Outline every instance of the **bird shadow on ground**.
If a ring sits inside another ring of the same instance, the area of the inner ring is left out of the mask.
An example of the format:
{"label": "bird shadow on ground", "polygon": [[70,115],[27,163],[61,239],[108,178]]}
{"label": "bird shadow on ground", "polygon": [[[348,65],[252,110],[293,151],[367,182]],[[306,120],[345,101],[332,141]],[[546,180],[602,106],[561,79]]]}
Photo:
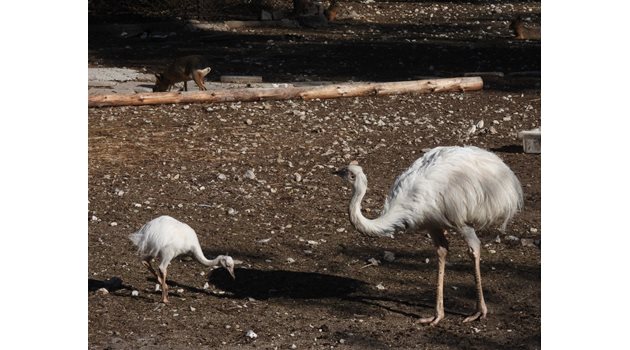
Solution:
{"label": "bird shadow on ground", "polygon": [[88,278],[88,292],[95,291],[104,288],[108,290],[108,292],[112,292],[116,291],[120,289],[131,289],[131,286],[124,284],[121,278],[117,277],[113,277],[106,280],[100,280],[96,279]]}
{"label": "bird shadow on ground", "polygon": [[309,299],[334,298],[341,298],[361,289],[367,283],[355,279],[318,273],[277,270],[266,271],[255,269],[245,269],[241,268],[235,270],[236,279],[232,279],[224,269],[216,269],[208,277],[209,283],[214,284],[217,288],[227,291],[240,298],[247,297],[263,300],[274,298]]}

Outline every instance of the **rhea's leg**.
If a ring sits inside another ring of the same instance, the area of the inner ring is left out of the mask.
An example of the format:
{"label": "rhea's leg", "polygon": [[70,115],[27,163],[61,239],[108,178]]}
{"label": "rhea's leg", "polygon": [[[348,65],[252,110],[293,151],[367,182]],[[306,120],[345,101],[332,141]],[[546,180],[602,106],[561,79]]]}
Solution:
{"label": "rhea's leg", "polygon": [[469,255],[474,262],[475,274],[475,279],[477,298],[476,312],[464,319],[464,322],[469,322],[480,318],[484,319],[487,313],[487,309],[483,294],[481,277],[480,266],[480,261],[481,243],[472,227],[465,227],[459,231],[464,237],[469,247]]}
{"label": "rhea's leg", "polygon": [[440,322],[444,317],[443,291],[445,270],[445,264],[448,251],[448,242],[445,235],[447,230],[430,230],[430,234],[433,240],[436,249],[438,260],[438,268],[436,294],[436,301],[435,316],[422,318],[418,321],[421,323],[429,323],[433,326]]}
{"label": "rhea's leg", "polygon": [[142,262],[144,266],[146,266],[149,271],[155,276],[159,284],[160,283],[161,285],[161,278],[157,272],[154,269],[151,264],[152,257],[148,256],[149,257],[145,257]]}
{"label": "rhea's leg", "polygon": [[160,264],[159,269],[162,276],[161,284],[162,294],[162,302],[164,303],[168,303],[168,287],[166,281],[167,272],[167,268],[166,266],[162,267]]}

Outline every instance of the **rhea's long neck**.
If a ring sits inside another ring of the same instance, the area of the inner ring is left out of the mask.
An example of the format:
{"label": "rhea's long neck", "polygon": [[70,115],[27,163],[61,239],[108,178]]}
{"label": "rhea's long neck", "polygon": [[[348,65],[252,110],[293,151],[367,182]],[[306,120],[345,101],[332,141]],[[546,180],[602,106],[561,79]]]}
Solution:
{"label": "rhea's long neck", "polygon": [[202,264],[209,267],[213,267],[218,265],[220,257],[216,257],[215,259],[210,260],[205,257],[200,246],[198,244],[193,251],[193,254],[196,259]]}
{"label": "rhea's long neck", "polygon": [[395,229],[397,220],[390,213],[386,212],[381,213],[381,216],[372,220],[364,217],[361,211],[361,203],[367,189],[367,178],[364,173],[359,173],[354,183],[352,196],[349,207],[350,219],[355,228],[363,234],[392,237],[392,233]]}

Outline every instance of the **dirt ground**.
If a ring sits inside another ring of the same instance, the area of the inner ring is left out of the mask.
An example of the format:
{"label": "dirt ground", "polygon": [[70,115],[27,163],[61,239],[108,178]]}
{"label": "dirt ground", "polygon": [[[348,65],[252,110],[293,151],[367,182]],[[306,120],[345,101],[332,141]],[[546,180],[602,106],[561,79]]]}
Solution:
{"label": "dirt ground", "polygon": [[[269,82],[373,80],[378,81],[406,80],[424,76],[460,76],[468,72],[490,71],[503,73],[484,77],[484,91],[323,100],[89,108],[88,318],[90,349],[292,349],[374,349],[397,348],[444,349],[539,349],[541,345],[540,154],[524,154],[516,132],[540,126],[540,41],[512,41],[507,22],[519,13],[532,22],[540,22],[540,2],[501,1],[497,3],[341,2],[354,17],[319,28],[281,28],[272,26],[189,32],[175,22],[169,37],[120,37],[103,18],[89,22],[89,67],[126,67],[155,72],[175,56],[192,53],[205,54],[217,63],[209,80],[217,81],[221,74],[257,74]],[[331,171],[357,159],[370,179],[363,205],[365,216],[376,217],[393,180],[427,149],[443,145],[474,145],[494,151],[511,167],[523,185],[525,206],[502,235],[496,228],[478,232],[483,244],[481,267],[488,319],[462,324],[475,305],[473,268],[462,238],[451,234],[445,282],[446,319],[433,328],[416,321],[433,313],[437,265],[431,241],[424,232],[396,232],[395,239],[363,237],[352,227],[347,214],[351,188]],[[245,262],[237,268],[234,282],[223,269],[211,271],[187,256],[174,259],[169,268],[170,304],[160,304],[155,280],[143,266],[128,235],[159,215],[170,215],[194,227],[207,257],[226,253]],[[384,260],[384,251],[394,252],[394,261]],[[381,264],[365,267],[371,257]],[[251,329],[258,337],[245,336]]]}

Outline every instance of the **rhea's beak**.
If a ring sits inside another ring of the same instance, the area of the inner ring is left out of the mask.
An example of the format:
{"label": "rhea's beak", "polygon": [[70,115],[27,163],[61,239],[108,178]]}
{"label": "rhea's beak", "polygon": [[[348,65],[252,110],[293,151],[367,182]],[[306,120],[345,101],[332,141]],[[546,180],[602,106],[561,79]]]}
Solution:
{"label": "rhea's beak", "polygon": [[343,178],[347,175],[348,169],[347,171],[347,167],[343,167],[339,169],[332,172],[332,174],[339,176]]}
{"label": "rhea's beak", "polygon": [[226,268],[229,273],[234,280],[236,279],[234,271],[234,268],[232,267],[228,267]]}

